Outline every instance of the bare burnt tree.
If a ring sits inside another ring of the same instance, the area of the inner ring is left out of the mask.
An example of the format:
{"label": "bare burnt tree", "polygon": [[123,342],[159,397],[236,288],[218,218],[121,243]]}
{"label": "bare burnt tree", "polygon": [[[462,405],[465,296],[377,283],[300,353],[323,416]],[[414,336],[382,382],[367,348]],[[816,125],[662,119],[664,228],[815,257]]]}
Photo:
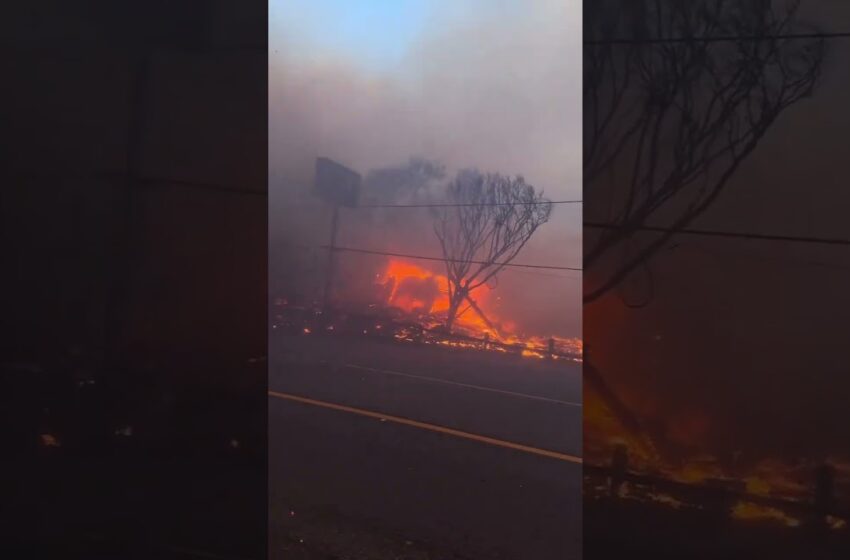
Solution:
{"label": "bare burnt tree", "polygon": [[[521,177],[509,177],[496,174],[486,174],[468,170],[459,173],[447,188],[447,203],[453,205],[434,209],[434,230],[439,241],[447,272],[449,307],[445,325],[450,332],[458,316],[472,308],[491,328],[495,328],[470,295],[475,289],[495,279],[501,270],[516,257],[540,226],[548,221],[552,208],[551,202]],[[463,304],[468,305],[461,311]]]}
{"label": "bare burnt tree", "polygon": [[[585,4],[584,90],[584,181],[586,224],[600,235],[586,236],[583,268],[598,285],[585,291],[584,303],[592,302],[618,286],[667,244],[670,238],[704,212],[728,186],[731,177],[785,110],[811,93],[818,80],[824,51],[823,39],[787,36],[801,31],[795,2],[780,9],[770,0],[597,0]],[[637,241],[633,234],[657,217],[666,230],[611,266],[599,267],[615,250],[628,249]]]}

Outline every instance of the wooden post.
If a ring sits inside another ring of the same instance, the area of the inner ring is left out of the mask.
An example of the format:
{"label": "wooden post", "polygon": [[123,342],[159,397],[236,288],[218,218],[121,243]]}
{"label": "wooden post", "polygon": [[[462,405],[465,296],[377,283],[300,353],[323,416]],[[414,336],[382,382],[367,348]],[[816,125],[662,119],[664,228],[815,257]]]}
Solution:
{"label": "wooden post", "polygon": [[628,470],[628,447],[624,444],[617,444],[614,449],[611,465],[610,492],[612,497],[618,496]]}
{"label": "wooden post", "polygon": [[140,223],[138,219],[139,207],[136,198],[141,179],[141,170],[145,120],[148,115],[148,92],[151,71],[149,45],[147,41],[143,41],[132,50],[133,75],[131,84],[125,153],[126,159],[123,188],[118,197],[119,207],[115,209],[116,229],[113,241],[114,266],[106,303],[103,338],[104,350],[104,360],[109,368],[117,368],[126,361],[121,348],[126,338],[131,307],[129,302],[132,295],[132,280],[139,236],[134,230]]}
{"label": "wooden post", "polygon": [[714,523],[720,525],[728,525],[731,521],[731,514],[738,496],[744,492],[746,487],[744,483],[740,481],[731,481],[723,479],[709,479],[704,482],[705,489],[703,501],[708,517]]}
{"label": "wooden post", "polygon": [[833,466],[825,464],[816,469],[814,475],[813,515],[812,520],[814,526],[818,528],[822,528],[826,526],[826,518],[832,511],[834,504],[834,482],[835,470]]}

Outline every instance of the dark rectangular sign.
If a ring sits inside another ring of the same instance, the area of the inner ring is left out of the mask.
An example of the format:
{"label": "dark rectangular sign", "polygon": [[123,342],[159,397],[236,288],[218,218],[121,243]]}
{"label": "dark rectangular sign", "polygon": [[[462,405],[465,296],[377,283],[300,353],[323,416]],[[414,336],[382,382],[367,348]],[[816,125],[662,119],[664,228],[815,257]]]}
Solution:
{"label": "dark rectangular sign", "polygon": [[316,161],[315,189],[317,194],[326,201],[332,204],[350,207],[356,206],[360,188],[361,176],[352,170],[328,158],[320,157]]}

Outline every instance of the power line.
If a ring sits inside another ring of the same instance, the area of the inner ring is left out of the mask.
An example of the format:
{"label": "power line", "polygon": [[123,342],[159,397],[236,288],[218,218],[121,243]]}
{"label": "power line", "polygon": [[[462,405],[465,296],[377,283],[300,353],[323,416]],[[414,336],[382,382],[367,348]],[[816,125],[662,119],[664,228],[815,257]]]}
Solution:
{"label": "power line", "polygon": [[[345,247],[333,247],[334,251],[348,252],[405,258],[443,262],[460,262],[473,264],[496,265],[510,267],[536,269],[561,270],[582,271],[582,268],[573,267],[511,263],[492,263],[484,261],[447,259],[440,257],[436,257],[406,254]],[[323,245],[318,248],[327,249],[331,249],[331,246]]]}
{"label": "power line", "polygon": [[550,273],[534,271],[532,270],[515,269],[511,272],[516,272],[521,274],[530,275],[537,277],[544,277],[562,279],[572,279],[576,277],[569,275],[567,275]]}
{"label": "power line", "polygon": [[[167,177],[155,176],[141,176],[137,178],[142,188],[152,188],[159,184],[164,185],[170,185],[201,190],[225,192],[239,195],[260,196],[267,196],[267,191],[255,188],[242,188],[230,185],[212,183]],[[10,175],[14,177],[20,177],[30,180],[81,180],[104,179],[119,181],[126,181],[127,173],[113,171],[99,172],[86,172],[64,171],[60,172],[21,170],[11,170]]]}
{"label": "power line", "polygon": [[409,208],[454,207],[476,207],[499,206],[543,205],[546,204],[581,204],[584,200],[562,200],[558,201],[513,202],[497,203],[432,203],[410,204],[379,204],[359,205],[354,208]]}
{"label": "power line", "polygon": [[786,265],[820,267],[832,270],[839,270],[850,271],[850,265],[798,258],[789,256],[771,256],[756,254],[750,252],[747,254],[731,252],[725,252],[707,248],[698,243],[689,244],[685,243],[676,246],[675,249],[694,250],[719,258],[735,258],[740,260],[749,261],[756,260],[764,262]]}
{"label": "power line", "polygon": [[741,41],[763,41],[785,39],[789,40],[810,39],[827,39],[850,38],[850,32],[839,32],[827,33],[814,32],[816,33],[739,36],[730,35],[707,37],[678,37],[656,38],[624,38],[589,40],[582,41],[584,45],[592,46],[607,45],[630,45],[653,44],[694,43],[707,43]]}
{"label": "power line", "polygon": [[266,197],[268,194],[266,190],[242,188],[225,185],[195,181],[163,177],[140,177],[139,181],[149,187],[158,183],[203,190],[226,192],[234,194],[260,196]]}
{"label": "power line", "polygon": [[584,222],[584,227],[598,229],[615,230],[624,229],[665,233],[672,233],[703,236],[756,240],[773,241],[828,245],[850,246],[850,239],[844,238],[836,238],[814,237],[784,235],[764,234],[741,232],[732,232],[715,230],[693,229],[676,229],[667,227],[647,226],[640,226],[624,228],[620,225],[598,222]]}

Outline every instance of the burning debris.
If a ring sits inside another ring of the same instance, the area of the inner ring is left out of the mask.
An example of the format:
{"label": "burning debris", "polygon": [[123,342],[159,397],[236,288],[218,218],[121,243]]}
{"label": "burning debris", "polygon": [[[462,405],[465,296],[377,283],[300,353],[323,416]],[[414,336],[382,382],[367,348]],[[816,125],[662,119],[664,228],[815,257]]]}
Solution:
{"label": "burning debris", "polygon": [[731,513],[732,519],[762,521],[762,520],[779,522],[789,527],[797,527],[801,525],[801,520],[791,516],[779,509],[774,507],[759,505],[751,502],[741,501],[734,506]]}
{"label": "burning debris", "polygon": [[447,313],[449,309],[448,282],[445,276],[399,258],[388,259],[382,270],[374,275],[371,295],[359,304],[350,304],[345,311],[337,309],[323,313],[318,302],[305,306],[292,305],[287,298],[276,298],[273,329],[300,335],[328,334],[370,336],[380,337],[406,343],[429,344],[453,348],[495,352],[537,359],[581,361],[582,347],[581,340],[554,336],[547,337],[519,335],[513,322],[501,320],[494,309],[492,291],[486,284],[469,293],[471,303],[460,310],[450,332],[445,326]]}
{"label": "burning debris", "polygon": [[716,457],[704,454],[673,461],[664,458],[646,433],[629,428],[600,394],[586,390],[584,398],[585,412],[585,496],[595,500],[612,498],[635,501],[678,509],[715,511],[739,522],[764,522],[777,523],[790,528],[800,527],[810,521],[833,530],[846,529],[850,510],[836,506],[836,475],[842,475],[845,499],[850,489],[849,464],[835,461],[822,466],[804,462],[792,466],[773,459],[763,460],[745,469],[739,468],[733,473]]}
{"label": "burning debris", "polygon": [[[548,337],[523,336],[514,333],[515,326],[512,322],[497,320],[497,313],[492,309],[494,300],[491,288],[485,284],[469,292],[468,304],[460,309],[454,319],[453,332],[472,340],[453,342],[445,339],[438,343],[463,347],[482,347],[504,352],[509,351],[509,347],[527,357],[548,358],[562,354],[569,354],[576,357],[581,355],[581,340],[558,337]],[[383,273],[377,278],[387,297],[384,305],[401,310],[417,320],[424,327],[432,331],[438,330],[444,325],[451,306],[449,299],[449,283],[446,276],[434,273],[417,265],[398,259],[390,259]],[[410,337],[403,336],[398,338],[405,340]]]}

